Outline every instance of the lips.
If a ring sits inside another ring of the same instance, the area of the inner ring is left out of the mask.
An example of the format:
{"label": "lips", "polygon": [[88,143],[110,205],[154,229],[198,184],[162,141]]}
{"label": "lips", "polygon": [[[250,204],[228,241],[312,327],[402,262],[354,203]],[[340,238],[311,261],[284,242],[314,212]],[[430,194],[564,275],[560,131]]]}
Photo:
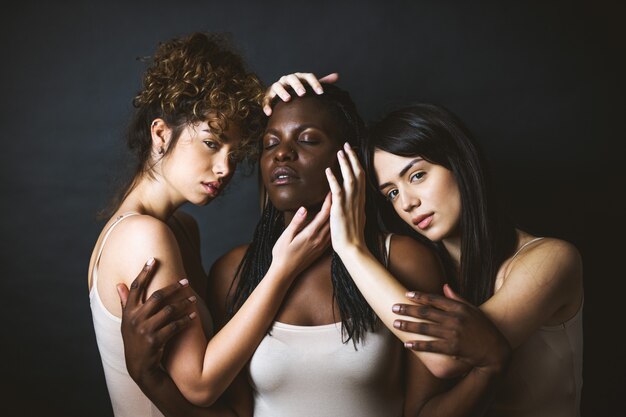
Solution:
{"label": "lips", "polygon": [[275,168],[272,172],[270,178],[271,183],[277,185],[289,184],[295,180],[299,179],[299,178],[295,170],[287,166],[281,166]]}
{"label": "lips", "polygon": [[434,213],[429,213],[417,216],[412,219],[412,224],[416,226],[420,229],[426,229],[430,224],[432,222]]}
{"label": "lips", "polygon": [[220,191],[221,183],[217,181],[212,181],[214,182],[203,182],[201,183],[207,193],[213,196],[217,196],[218,195]]}

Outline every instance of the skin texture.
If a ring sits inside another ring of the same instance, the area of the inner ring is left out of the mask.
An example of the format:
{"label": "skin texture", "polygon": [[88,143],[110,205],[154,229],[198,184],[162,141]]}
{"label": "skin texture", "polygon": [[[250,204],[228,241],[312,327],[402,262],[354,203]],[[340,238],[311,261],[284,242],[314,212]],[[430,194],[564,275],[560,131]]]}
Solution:
{"label": "skin texture", "polygon": [[460,195],[457,184],[451,172],[442,166],[433,164],[419,157],[404,157],[380,151],[374,153],[374,163],[376,167],[379,180],[379,189],[393,206],[396,212],[404,222],[411,225],[416,231],[432,241],[439,241],[446,235],[457,230],[461,212]]}
{"label": "skin texture", "polygon": [[[269,120],[263,139],[263,151],[259,162],[263,183],[270,199],[279,210],[292,213],[298,208],[298,203],[307,207],[319,205],[328,192],[328,186],[324,179],[324,169],[329,166],[336,166],[336,152],[339,146],[335,139],[339,134],[334,118],[312,97],[305,97],[298,100],[298,106],[291,106],[281,102],[277,104],[273,115]],[[292,170],[284,184],[276,177],[275,171],[281,168]],[[313,112],[320,112],[314,117],[305,117]],[[308,121],[302,124],[303,119]]]}

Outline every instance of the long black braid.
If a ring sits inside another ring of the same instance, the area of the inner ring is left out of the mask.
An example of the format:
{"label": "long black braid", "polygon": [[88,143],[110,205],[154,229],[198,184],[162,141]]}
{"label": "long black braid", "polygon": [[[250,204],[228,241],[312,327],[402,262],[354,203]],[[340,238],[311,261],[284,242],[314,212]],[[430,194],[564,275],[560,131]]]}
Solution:
{"label": "long black braid", "polygon": [[[255,230],[253,238],[236,272],[239,279],[233,294],[228,304],[228,313],[231,317],[242,305],[266,274],[272,261],[272,248],[284,229],[284,215],[268,200],[265,205],[261,218]],[[356,344],[363,339],[365,332],[373,330],[377,322],[377,317],[360,292],[337,254],[332,251],[331,272],[333,288],[333,297],[339,307],[344,344],[352,340],[356,350]],[[318,96],[308,87],[306,96],[314,97],[325,105],[330,114],[334,116],[341,127],[341,138],[349,142],[354,149],[359,149],[365,133],[365,125],[348,93],[334,85],[324,84],[324,94]],[[377,214],[369,190],[366,199],[366,214],[365,237],[368,248],[379,261],[383,262],[384,246],[382,236],[377,224]],[[291,97],[298,97],[294,92]]]}

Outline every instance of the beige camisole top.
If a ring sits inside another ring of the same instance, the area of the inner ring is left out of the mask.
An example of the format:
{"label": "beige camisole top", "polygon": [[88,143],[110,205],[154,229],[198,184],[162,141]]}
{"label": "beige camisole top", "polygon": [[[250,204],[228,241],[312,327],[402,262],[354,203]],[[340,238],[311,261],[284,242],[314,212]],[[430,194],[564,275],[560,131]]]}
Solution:
{"label": "beige camisole top", "polygon": [[143,393],[132,379],[128,373],[125,361],[123,340],[121,334],[121,319],[107,310],[102,301],[98,292],[98,266],[105,244],[113,229],[124,219],[140,213],[126,213],[119,217],[110,225],[103,238],[92,270],[92,285],[89,296],[96,339],[102,362],[107,386],[115,417],[163,417],[163,415]]}
{"label": "beige camisole top", "polygon": [[[580,417],[580,401],[582,385],[582,358],[583,348],[582,303],[579,310],[572,318],[556,326],[542,326],[515,350],[505,380],[499,388],[495,401],[486,416],[495,417]],[[526,243],[515,253],[514,258],[529,244],[542,238],[537,238]]]}
{"label": "beige camisole top", "polygon": [[[401,369],[403,349],[402,345],[388,329],[379,323],[376,330],[366,334],[364,340],[355,347],[352,342],[342,343],[341,322],[317,326],[301,326],[274,322],[269,334],[264,338],[254,354],[249,365],[249,378],[253,389],[255,417],[352,417],[401,417],[404,400]],[[390,235],[385,242],[388,254]]]}

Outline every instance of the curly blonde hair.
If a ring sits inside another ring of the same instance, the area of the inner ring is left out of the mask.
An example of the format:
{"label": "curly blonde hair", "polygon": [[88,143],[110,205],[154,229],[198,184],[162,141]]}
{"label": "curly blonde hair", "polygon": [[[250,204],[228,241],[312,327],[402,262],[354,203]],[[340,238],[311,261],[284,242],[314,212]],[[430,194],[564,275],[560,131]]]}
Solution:
{"label": "curly blonde hair", "polygon": [[191,123],[207,122],[215,135],[220,136],[230,123],[235,123],[241,130],[243,135],[236,151],[231,155],[235,161],[255,162],[258,151],[258,140],[263,131],[266,119],[261,107],[264,90],[262,83],[254,73],[247,71],[242,59],[234,50],[227,35],[195,32],[185,37],[175,38],[159,44],[143,79],[143,87],[133,99],[135,110],[127,134],[127,144],[136,159],[134,173],[111,204],[113,212],[131,191],[142,174],[152,175],[151,148],[152,144],[150,126],[154,119],[161,117],[172,130],[172,138],[165,154],[172,150],[184,128]]}

